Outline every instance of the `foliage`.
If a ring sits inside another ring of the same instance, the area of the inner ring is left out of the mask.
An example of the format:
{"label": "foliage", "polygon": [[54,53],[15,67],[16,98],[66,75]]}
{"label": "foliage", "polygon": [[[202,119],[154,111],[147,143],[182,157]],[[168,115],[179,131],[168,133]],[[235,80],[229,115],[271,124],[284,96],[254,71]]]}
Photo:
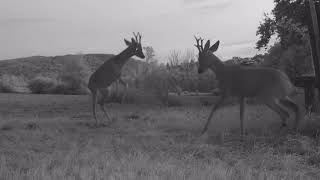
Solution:
{"label": "foliage", "polygon": [[258,28],[257,33],[260,37],[256,45],[256,49],[266,48],[270,40],[272,35],[277,35],[278,41],[269,49],[267,54],[264,57],[263,65],[284,70],[292,80],[296,77],[305,74],[311,74],[313,71],[311,54],[307,24],[309,16],[306,12],[305,4],[305,0],[274,0],[275,6],[272,12],[272,16],[267,15],[265,14],[263,21]]}
{"label": "foliage", "polygon": [[[0,62],[0,73],[6,81],[2,80],[2,84],[6,83],[3,87],[3,91],[11,91],[9,86],[20,92],[29,92],[29,87],[32,88],[31,92],[36,93],[72,94],[88,94],[87,84],[90,73],[97,69],[102,63],[109,59],[113,55],[103,54],[88,54],[84,55],[78,54],[76,55],[70,55],[50,57],[37,56],[10,60],[4,60]],[[212,73],[198,74],[197,69],[197,63],[195,59],[196,56],[192,50],[188,50],[184,52],[177,50],[173,57],[177,58],[169,64],[159,64],[155,57],[155,53],[153,47],[145,47],[145,54],[148,59],[148,63],[143,61],[135,60],[129,60],[122,70],[122,79],[129,84],[129,88],[135,88],[145,90],[145,88],[160,79],[164,83],[163,87],[168,86],[168,92],[173,91],[179,92],[184,91],[195,91],[208,92],[215,88],[215,81]],[[10,79],[17,77],[14,81]],[[148,68],[147,72],[144,70]],[[163,90],[166,88],[159,88]],[[6,74],[10,74],[8,77]],[[157,84],[154,88],[158,86]]]}
{"label": "foliage", "polygon": [[[306,11],[305,4],[305,0],[274,0],[275,6],[271,13],[271,15],[265,14],[263,21],[260,24],[256,33],[260,38],[256,45],[257,50],[267,46],[271,38],[271,36],[276,34],[280,41],[281,47],[286,47],[292,44],[303,44],[303,37],[296,29],[303,29],[307,27],[308,19],[308,15]],[[288,25],[292,25],[294,26],[286,26]],[[285,22],[287,25],[284,25]]]}
{"label": "foliage", "polygon": [[20,92],[24,90],[18,90],[25,86],[26,83],[23,77],[7,74],[2,74],[0,78],[0,92],[5,93],[9,93]]}
{"label": "foliage", "polygon": [[125,102],[129,102],[129,97],[128,99],[127,95],[130,90],[131,89],[126,89],[126,87],[122,84],[117,81],[115,81],[109,88],[101,89],[99,92],[99,98],[98,102],[100,101],[113,102],[120,103]]}
{"label": "foliage", "polygon": [[169,91],[175,84],[172,79],[171,76],[167,70],[164,66],[157,66],[159,67],[155,68],[149,73],[144,77],[142,78],[143,82],[143,89],[149,91],[150,91],[153,93],[165,104],[168,99],[168,95]]}
{"label": "foliage", "polygon": [[281,69],[285,71],[289,77],[293,80],[295,77],[312,72],[313,67],[312,66],[312,62],[310,54],[310,52],[306,50],[306,47],[297,45],[293,45],[289,47],[285,50],[282,49],[280,43],[276,43],[269,51],[265,56],[265,60],[263,64],[265,66]]}
{"label": "foliage", "polygon": [[291,80],[294,80],[296,76],[297,77],[305,74],[309,74],[313,72],[313,68],[312,59],[310,54],[309,47],[308,47],[301,45],[292,45],[287,48],[288,49],[283,49],[280,44],[281,43],[276,43],[275,45],[270,48],[267,54],[266,53],[264,57],[264,61],[262,64],[263,66],[272,67],[274,68],[283,70],[289,76]]}
{"label": "foliage", "polygon": [[87,84],[89,77],[88,72],[89,74],[89,70],[88,68],[82,61],[82,59],[75,59],[71,60],[67,63],[64,66],[61,74],[59,74],[58,78],[60,82],[60,84],[58,88],[59,90],[63,91],[63,94],[87,94]]}
{"label": "foliage", "polygon": [[275,23],[273,19],[267,16],[269,15],[265,14],[264,17],[265,15],[263,22],[264,20],[264,23],[260,23],[260,25],[257,30],[256,35],[260,35],[260,38],[256,44],[256,48],[259,49],[261,49],[263,47],[267,48],[266,47],[269,42],[272,35],[274,35],[275,31]]}
{"label": "foliage", "polygon": [[76,59],[72,59],[67,62],[65,62],[65,64],[62,69],[62,72],[58,74],[58,78],[52,78],[48,77],[38,76],[30,81],[28,86],[32,93],[37,93],[46,94],[50,93],[55,94],[87,94],[88,92],[86,85],[88,77],[88,74],[89,70],[88,70],[86,65],[82,63],[81,58],[80,60]]}
{"label": "foliage", "polygon": [[264,55],[257,55],[251,58],[246,57],[246,58],[237,57],[233,57],[233,58],[224,62],[225,64],[234,65],[245,65],[256,66],[261,65],[262,61],[263,63]]}
{"label": "foliage", "polygon": [[155,52],[152,46],[148,46],[143,48],[145,52],[145,57],[147,64],[148,64],[155,60],[155,58],[154,60]]}
{"label": "foliage", "polygon": [[29,82],[28,87],[31,91],[32,93],[39,94],[49,94],[54,92],[57,85],[57,81],[54,79],[47,77],[40,76],[36,77],[30,81]]}
{"label": "foliage", "polygon": [[198,65],[195,59],[195,54],[193,50],[188,49],[183,54],[179,51],[175,50],[171,51],[171,53],[168,57],[168,62],[166,66],[175,82],[183,91],[193,91],[208,92],[212,90],[216,87],[217,83],[216,82],[215,77],[212,72],[208,71],[207,73],[199,74],[198,73],[197,69]]}

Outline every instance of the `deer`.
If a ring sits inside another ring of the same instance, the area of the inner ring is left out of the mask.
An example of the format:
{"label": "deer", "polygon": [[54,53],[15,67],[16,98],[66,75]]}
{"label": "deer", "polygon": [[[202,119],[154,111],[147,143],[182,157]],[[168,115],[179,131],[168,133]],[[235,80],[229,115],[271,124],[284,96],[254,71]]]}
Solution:
{"label": "deer", "polygon": [[[107,88],[103,89],[100,89],[99,94],[101,96],[97,96],[97,104],[102,105],[100,104],[104,104],[107,100],[111,100],[110,98],[111,96],[115,96],[116,98],[120,98],[119,101],[119,102],[121,105],[124,101],[127,95],[128,85],[128,83],[124,82],[122,78],[121,77],[113,83]],[[120,89],[120,84],[122,85]]]}
{"label": "deer", "polygon": [[[96,116],[96,111],[97,97],[98,93],[103,94],[100,92],[110,89],[110,85],[115,82],[119,80],[121,81],[121,72],[122,68],[126,63],[132,56],[136,56],[139,58],[144,59],[145,57],[142,47],[141,42],[141,34],[138,32],[137,34],[133,32],[134,38],[131,38],[131,41],[124,39],[125,44],[127,45],[127,48],[125,49],[117,55],[113,56],[113,57],[106,61],[90,76],[88,84],[88,88],[92,95],[92,110],[93,116],[95,120],[95,125],[98,126],[99,124],[98,120]],[[105,117],[110,121],[112,121],[108,113],[104,107],[104,102],[103,100],[99,102],[100,107],[103,112]]]}
{"label": "deer", "polygon": [[237,65],[229,65],[225,64],[213,53],[217,51],[220,42],[219,40],[210,47],[210,40],[208,40],[203,47],[203,38],[194,36],[196,41],[195,45],[199,52],[198,55],[198,72],[199,74],[203,73],[209,69],[214,72],[219,83],[218,87],[221,91],[221,95],[220,97],[213,107],[211,111],[204,127],[201,133],[202,136],[207,130],[214,113],[222,104],[226,97],[235,97],[239,99],[240,107],[240,121],[241,137],[244,133],[243,128],[245,101],[246,98],[255,98],[258,103],[265,105],[280,116],[281,120],[281,129],[287,126],[287,120],[290,116],[288,109],[290,109],[295,113],[294,130],[297,129],[301,114],[298,106],[289,96],[294,92],[294,88],[288,76],[283,72],[274,68],[262,67],[256,67]]}

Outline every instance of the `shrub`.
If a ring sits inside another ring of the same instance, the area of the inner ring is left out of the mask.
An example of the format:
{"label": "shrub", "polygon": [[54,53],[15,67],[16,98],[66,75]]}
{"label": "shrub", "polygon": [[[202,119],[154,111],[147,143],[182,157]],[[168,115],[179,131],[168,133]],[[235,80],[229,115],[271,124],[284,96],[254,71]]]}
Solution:
{"label": "shrub", "polygon": [[89,70],[87,66],[83,63],[81,59],[75,59],[68,61],[64,67],[61,74],[58,77],[60,83],[59,84],[56,88],[56,93],[63,94],[88,94],[87,86]]}
{"label": "shrub", "polygon": [[168,104],[168,93],[171,85],[170,81],[170,77],[169,72],[165,69],[160,67],[156,69],[155,69],[146,75],[145,76],[143,79],[144,90],[149,91],[150,91],[156,95],[163,104]]}
{"label": "shrub", "polygon": [[19,92],[25,91],[27,84],[26,86],[26,81],[22,77],[6,74],[2,74],[0,78],[0,92],[6,93]]}
{"label": "shrub", "polygon": [[2,77],[1,76],[0,91],[0,92],[5,93],[10,93],[14,92],[14,89],[11,83],[10,83],[5,79]]}
{"label": "shrub", "polygon": [[51,78],[47,77],[37,76],[39,77],[36,77],[29,82],[28,87],[31,91],[32,93],[39,94],[48,94],[53,93],[57,85],[57,81]]}
{"label": "shrub", "polygon": [[131,97],[132,93],[130,93],[131,89],[126,89],[126,87],[124,85],[120,84],[119,83],[117,88],[116,83],[118,82],[114,82],[110,87],[105,89],[101,89],[99,95],[99,100],[97,101],[102,101],[118,103],[126,103],[133,102],[133,97]]}
{"label": "shrub", "polygon": [[87,94],[89,94],[89,92],[87,88],[83,86],[74,86],[73,84],[69,84],[65,82],[61,82],[61,81],[54,87],[56,88],[52,89],[51,93],[56,94],[74,95]]}
{"label": "shrub", "polygon": [[82,63],[81,59],[73,59],[68,61],[67,61],[60,74],[58,75],[57,80],[55,79],[40,76],[35,78],[29,82],[28,86],[32,93],[43,94],[50,94],[48,93],[55,94],[88,94],[89,92],[86,86],[87,86],[88,74],[89,74],[88,67],[84,64]]}

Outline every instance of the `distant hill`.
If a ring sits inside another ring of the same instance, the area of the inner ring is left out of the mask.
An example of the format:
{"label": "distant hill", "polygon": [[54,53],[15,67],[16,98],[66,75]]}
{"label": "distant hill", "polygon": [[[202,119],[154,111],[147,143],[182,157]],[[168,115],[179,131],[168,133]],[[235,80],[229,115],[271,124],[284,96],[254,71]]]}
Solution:
{"label": "distant hill", "polygon": [[[109,54],[79,54],[75,55],[53,56],[52,57],[40,56],[36,56],[21,58],[6,60],[0,60],[0,75],[8,74],[17,76],[25,78],[27,81],[37,76],[55,77],[62,72],[64,66],[72,61],[80,61],[89,67],[90,74],[98,67],[104,62],[111,58],[111,57],[115,55]],[[123,69],[123,76],[135,76],[142,69],[145,64],[144,62],[139,60],[130,59]]]}

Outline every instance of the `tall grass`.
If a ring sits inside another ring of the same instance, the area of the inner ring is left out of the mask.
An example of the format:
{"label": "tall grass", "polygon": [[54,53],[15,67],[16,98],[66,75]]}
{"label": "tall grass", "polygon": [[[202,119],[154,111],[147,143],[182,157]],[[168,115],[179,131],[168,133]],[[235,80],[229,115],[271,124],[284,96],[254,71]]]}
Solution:
{"label": "tall grass", "polygon": [[[246,122],[248,126],[254,121],[259,123],[256,127],[247,128],[248,135],[241,142],[239,138],[238,106],[223,107],[215,116],[215,122],[211,127],[207,137],[199,138],[198,134],[211,108],[197,106],[189,107],[160,108],[159,106],[143,105],[116,105],[108,106],[107,110],[116,120],[107,127],[92,128],[91,106],[86,96],[10,95],[0,95],[0,106],[2,110],[0,126],[1,137],[0,156],[0,179],[30,180],[65,179],[180,179],[264,180],[319,179],[320,175],[319,170],[320,165],[319,154],[319,134],[317,129],[318,125],[302,126],[300,131],[296,134],[279,132],[280,119],[275,121],[277,128],[261,125],[261,122],[266,122],[279,117],[261,106],[248,106]],[[223,133],[223,141],[217,141],[219,132]],[[102,118],[103,112],[98,110],[98,117]],[[222,127],[228,125],[228,130]]]}

